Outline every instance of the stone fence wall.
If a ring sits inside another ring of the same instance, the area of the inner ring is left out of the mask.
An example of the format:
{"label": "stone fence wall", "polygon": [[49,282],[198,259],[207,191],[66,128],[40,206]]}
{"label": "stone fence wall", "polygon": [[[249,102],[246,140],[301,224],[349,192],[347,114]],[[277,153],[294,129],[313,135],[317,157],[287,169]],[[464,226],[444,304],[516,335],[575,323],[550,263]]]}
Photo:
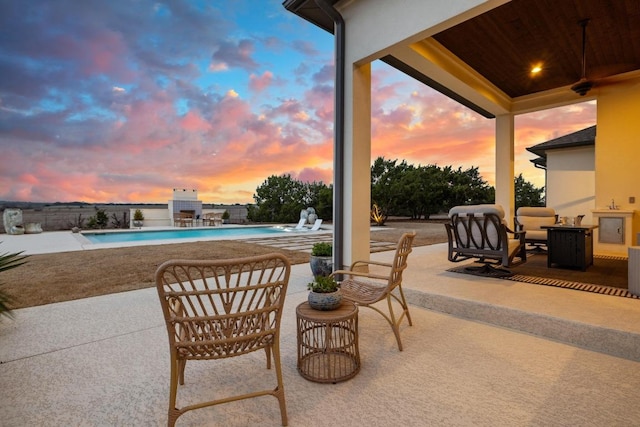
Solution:
{"label": "stone fence wall", "polygon": [[[82,222],[83,228],[87,229],[87,223],[90,217],[95,216],[98,209],[104,210],[110,220],[107,228],[128,228],[130,221],[130,209],[150,209],[154,208],[161,209],[168,209],[168,205],[129,204],[63,205],[55,205],[32,208],[21,207],[24,224],[31,223],[40,223],[44,231],[70,230],[73,226],[78,226]],[[207,204],[202,207],[213,209],[225,209],[229,211],[230,217],[228,223],[242,224],[247,222],[247,205],[215,205]],[[0,218],[5,209],[12,206],[4,206],[0,211]],[[4,227],[0,226],[0,234],[5,232]]]}

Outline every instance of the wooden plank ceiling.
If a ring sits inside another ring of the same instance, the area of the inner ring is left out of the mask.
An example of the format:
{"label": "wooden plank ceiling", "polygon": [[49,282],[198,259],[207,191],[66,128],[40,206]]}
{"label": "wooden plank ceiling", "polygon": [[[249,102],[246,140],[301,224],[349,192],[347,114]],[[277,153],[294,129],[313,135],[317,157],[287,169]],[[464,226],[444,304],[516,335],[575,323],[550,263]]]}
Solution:
{"label": "wooden plank ceiling", "polygon": [[[483,14],[437,34],[433,38],[505,93],[512,98],[571,85],[579,81],[582,74],[582,28],[578,21],[589,19],[586,31],[586,77],[597,85],[599,79],[610,76],[640,69],[640,0],[514,0]],[[327,31],[332,31],[333,23],[317,6],[314,0],[288,0],[283,3],[288,9]],[[534,77],[530,74],[531,66],[542,63],[542,71]],[[403,2],[397,2],[399,8]]]}
{"label": "wooden plank ceiling", "polygon": [[[578,21],[589,19],[586,29],[586,78],[595,81],[613,75],[640,69],[640,1],[636,0],[515,0],[433,36],[433,38],[512,98],[573,84],[582,77],[582,28]],[[531,66],[542,63],[542,70],[536,77],[530,74]]]}

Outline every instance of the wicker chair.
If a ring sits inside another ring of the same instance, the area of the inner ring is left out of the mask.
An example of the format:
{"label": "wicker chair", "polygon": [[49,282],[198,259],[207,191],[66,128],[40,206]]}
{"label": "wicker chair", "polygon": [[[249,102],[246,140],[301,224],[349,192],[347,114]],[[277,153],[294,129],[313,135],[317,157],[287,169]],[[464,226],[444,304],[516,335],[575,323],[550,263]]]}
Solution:
{"label": "wicker chair", "polygon": [[175,226],[182,227],[193,226],[193,217],[191,214],[183,212],[178,212],[180,213],[174,213],[173,217],[174,225]]}
{"label": "wicker chair", "polygon": [[[272,395],[278,399],[283,427],[287,425],[287,418],[280,357],[279,341],[281,316],[290,274],[290,262],[282,254],[270,254],[254,257],[212,261],[192,260],[170,260],[159,266],[154,276],[168,332],[171,362],[170,389],[170,398],[168,414],[168,426],[174,426],[177,418],[187,411],[243,399],[267,395]],[[277,385],[273,388],[185,406],[180,408],[176,407],[178,383],[183,386],[186,361],[191,360],[197,361],[212,360],[244,355],[261,349],[265,349],[267,370],[271,368],[271,355],[274,360]]]}
{"label": "wicker chair", "polygon": [[222,224],[222,213],[207,213],[203,215],[203,225],[206,226],[218,226]]}
{"label": "wicker chair", "polygon": [[[341,292],[344,298],[354,302],[358,305],[371,308],[381,314],[390,325],[395,335],[399,351],[403,349],[400,335],[399,326],[405,316],[411,327],[412,323],[409,311],[401,285],[403,272],[407,267],[407,258],[412,250],[412,242],[416,235],[416,232],[403,234],[398,242],[394,258],[392,263],[384,263],[372,261],[356,261],[351,265],[349,270],[338,270],[333,272],[331,276],[346,276],[341,283]],[[364,272],[371,265],[384,267],[386,275]],[[403,313],[397,318],[393,310],[393,300],[400,304]],[[388,314],[372,304],[386,300],[388,308]]]}

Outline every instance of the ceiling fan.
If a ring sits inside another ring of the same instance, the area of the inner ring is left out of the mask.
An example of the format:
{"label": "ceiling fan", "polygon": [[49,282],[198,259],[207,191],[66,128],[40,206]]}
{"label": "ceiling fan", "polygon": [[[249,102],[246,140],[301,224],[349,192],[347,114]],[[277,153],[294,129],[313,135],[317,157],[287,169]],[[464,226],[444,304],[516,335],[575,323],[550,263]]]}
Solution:
{"label": "ceiling fan", "polygon": [[581,96],[587,95],[585,94],[590,91],[594,85],[593,81],[587,79],[586,74],[586,29],[588,22],[589,24],[590,19],[584,19],[578,22],[582,27],[582,75],[579,81],[570,87],[572,90]]}

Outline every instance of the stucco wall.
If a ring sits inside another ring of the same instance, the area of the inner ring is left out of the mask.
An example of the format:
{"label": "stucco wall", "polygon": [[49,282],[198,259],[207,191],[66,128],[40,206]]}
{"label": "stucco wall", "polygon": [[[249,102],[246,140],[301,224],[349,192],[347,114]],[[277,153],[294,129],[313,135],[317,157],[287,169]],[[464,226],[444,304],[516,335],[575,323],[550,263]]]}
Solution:
{"label": "stucco wall", "polygon": [[557,150],[548,150],[547,155],[547,206],[554,209],[559,216],[572,216],[585,215],[583,222],[588,225],[593,223],[591,211],[595,208],[595,151],[594,146]]}
{"label": "stucco wall", "polygon": [[[595,152],[596,170],[596,208],[607,208],[612,198],[621,210],[640,210],[640,181],[638,172],[640,168],[640,81],[636,80],[624,84],[620,83],[613,85],[604,86],[598,89],[597,135]],[[640,218],[637,211],[632,220],[633,232],[634,237],[640,230]],[[626,242],[628,246],[637,242]],[[633,202],[629,198],[636,198]]]}

